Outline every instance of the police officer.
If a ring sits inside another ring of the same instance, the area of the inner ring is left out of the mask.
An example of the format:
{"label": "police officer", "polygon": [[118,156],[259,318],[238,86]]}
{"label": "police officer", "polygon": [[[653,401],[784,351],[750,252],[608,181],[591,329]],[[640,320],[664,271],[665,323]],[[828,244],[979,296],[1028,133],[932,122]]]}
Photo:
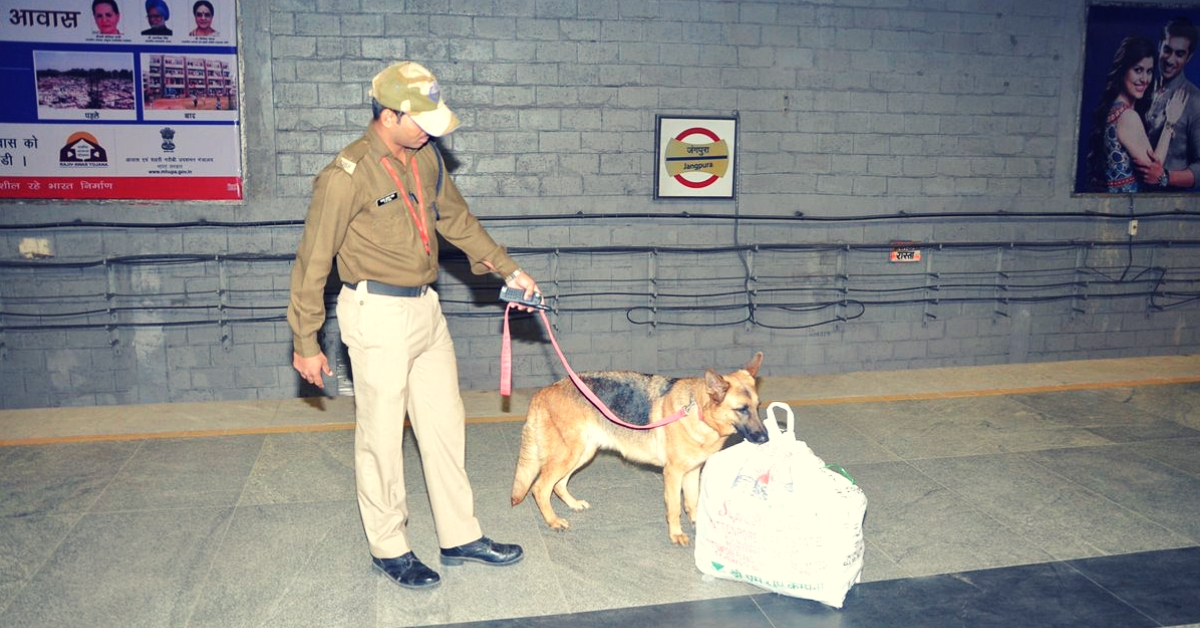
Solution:
{"label": "police officer", "polygon": [[455,352],[434,286],[438,270],[438,234],[468,255],[475,274],[495,273],[530,297],[538,286],[484,230],[446,172],[437,146],[429,140],[452,133],[460,122],[442,99],[436,76],[423,66],[408,61],[392,64],[373,78],[371,91],[373,118],[363,136],[343,149],[317,176],[291,278],[288,320],[293,333],[294,367],[304,380],[319,387],[332,370],[316,338],[325,318],[323,291],[335,260],[343,284],[336,302],[341,339],[348,347],[353,372],[356,411],[355,470],[359,508],[374,565],[403,587],[420,588],[436,586],[441,578],[411,552],[401,446],[406,412],[418,442],[443,564],[454,565],[466,560],[505,566],[523,558],[520,546],[495,542],[484,536],[474,513],[473,494],[465,469],[465,413],[459,390]]}

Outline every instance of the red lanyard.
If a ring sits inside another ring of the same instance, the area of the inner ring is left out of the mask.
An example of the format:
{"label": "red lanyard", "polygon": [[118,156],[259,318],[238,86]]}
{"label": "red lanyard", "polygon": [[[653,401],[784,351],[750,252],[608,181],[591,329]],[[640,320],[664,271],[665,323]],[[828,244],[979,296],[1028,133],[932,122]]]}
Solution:
{"label": "red lanyard", "polygon": [[391,164],[386,155],[381,158],[381,162],[395,183],[414,221],[418,229],[426,254],[431,255],[430,241],[427,228],[425,206],[418,165],[415,155],[411,158],[410,165],[414,174],[416,186],[416,194],[420,211],[419,217],[411,202],[410,196],[406,191],[400,178]]}

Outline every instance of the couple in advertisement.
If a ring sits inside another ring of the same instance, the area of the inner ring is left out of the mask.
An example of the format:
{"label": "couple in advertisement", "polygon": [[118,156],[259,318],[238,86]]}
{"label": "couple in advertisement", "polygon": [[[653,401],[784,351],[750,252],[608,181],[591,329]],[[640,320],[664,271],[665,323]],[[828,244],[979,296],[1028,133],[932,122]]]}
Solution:
{"label": "couple in advertisement", "polygon": [[1194,55],[1200,35],[1196,25],[1186,16],[1177,16],[1166,21],[1157,42],[1139,35],[1126,36],[1118,45],[1104,79],[1104,90],[1093,117],[1087,157],[1088,173],[1087,191],[1116,194],[1147,192],[1193,192],[1200,180],[1200,91],[1184,72]]}

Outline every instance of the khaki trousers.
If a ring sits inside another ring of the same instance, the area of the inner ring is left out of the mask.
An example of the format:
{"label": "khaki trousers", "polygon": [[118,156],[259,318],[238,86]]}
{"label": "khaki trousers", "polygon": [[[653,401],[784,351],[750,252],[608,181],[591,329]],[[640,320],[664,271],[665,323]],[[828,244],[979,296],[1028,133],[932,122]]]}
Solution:
{"label": "khaki trousers", "polygon": [[444,549],[475,541],[483,535],[474,513],[473,493],[465,470],[465,412],[460,393],[454,347],[434,289],[419,297],[393,297],[367,293],[366,282],[359,282],[357,289],[342,288],[336,309],[342,340],[348,347],[352,367],[356,409],[355,472],[359,509],[372,556],[391,559],[411,551],[407,535],[408,509],[402,457],[402,441],[406,411],[417,440],[439,544]]}

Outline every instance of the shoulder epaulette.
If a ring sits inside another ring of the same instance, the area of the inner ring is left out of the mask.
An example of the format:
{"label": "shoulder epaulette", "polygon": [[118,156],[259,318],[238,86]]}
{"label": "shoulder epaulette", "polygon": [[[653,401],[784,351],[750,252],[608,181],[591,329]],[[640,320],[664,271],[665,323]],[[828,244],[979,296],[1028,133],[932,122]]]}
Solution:
{"label": "shoulder epaulette", "polygon": [[350,175],[353,175],[358,163],[369,151],[369,143],[364,140],[359,140],[344,148],[338,155],[335,160],[336,165]]}

